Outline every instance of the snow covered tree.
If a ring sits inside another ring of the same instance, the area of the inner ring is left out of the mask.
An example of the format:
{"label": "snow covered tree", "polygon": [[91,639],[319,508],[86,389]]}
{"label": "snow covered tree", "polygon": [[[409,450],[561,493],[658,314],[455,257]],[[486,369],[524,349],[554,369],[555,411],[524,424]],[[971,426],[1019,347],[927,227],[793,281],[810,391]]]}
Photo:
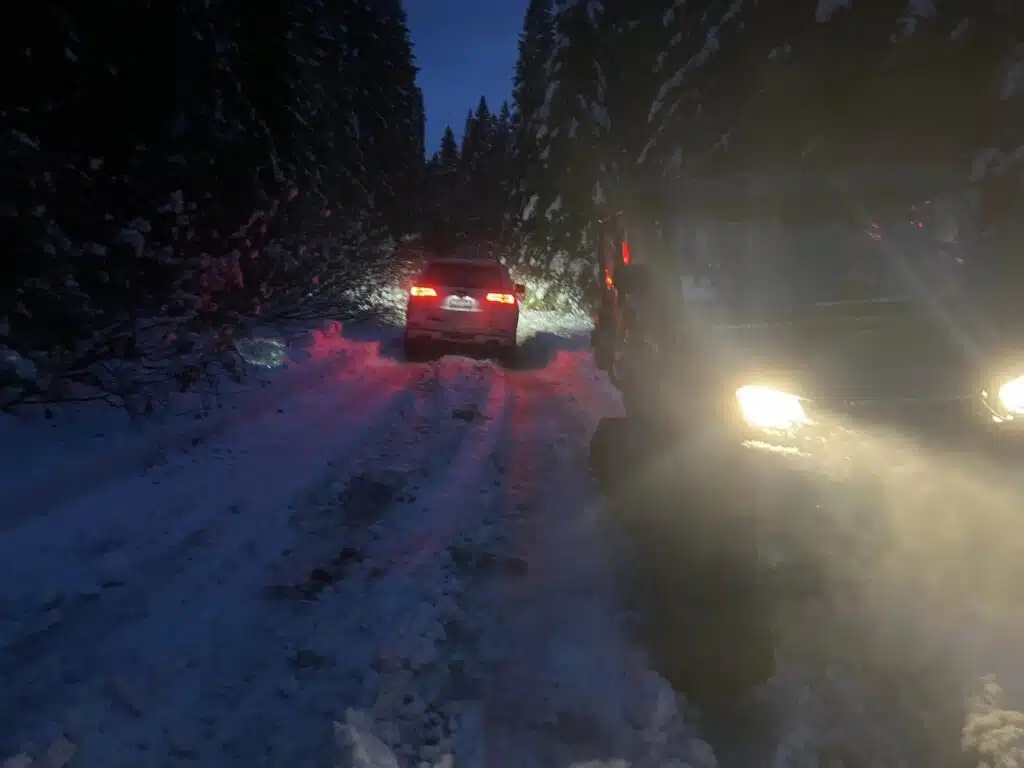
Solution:
{"label": "snow covered tree", "polygon": [[629,189],[644,183],[642,173],[647,169],[637,165],[636,160],[649,140],[648,114],[660,84],[655,74],[664,62],[671,35],[670,27],[664,23],[667,15],[665,0],[614,0],[605,3],[601,41],[602,73],[604,77],[604,99],[600,114],[605,130],[604,137],[608,182],[607,195],[618,196],[620,186]]}
{"label": "snow covered tree", "polygon": [[539,132],[543,123],[543,113],[548,85],[547,67],[553,50],[554,26],[552,11],[552,0],[529,0],[521,34],[514,78],[513,100],[515,175],[514,191],[511,206],[511,217],[517,226],[521,226],[521,217],[534,194],[543,194],[546,186],[543,180],[544,163],[541,157],[542,148],[539,141]]}
{"label": "snow covered tree", "polygon": [[[662,82],[650,111],[650,141],[641,156],[648,184],[673,205],[678,215],[702,215],[724,222],[778,221],[823,224],[853,233],[886,221],[901,227],[913,218],[924,231],[917,239],[923,242],[930,230],[919,212],[934,200],[961,211],[944,229],[958,231],[965,247],[991,265],[1012,263],[1005,240],[1015,218],[997,213],[998,227],[984,223],[1000,205],[983,202],[979,210],[972,200],[1009,202],[1020,177],[1007,161],[1021,141],[1021,98],[1010,95],[1013,63],[1020,59],[1024,9],[1019,4],[992,2],[905,3],[900,1],[843,4],[807,1],[786,3],[684,5],[665,15],[674,31],[658,71]],[[948,233],[936,231],[930,250],[937,253],[949,249]],[[980,173],[988,158],[992,173]]]}
{"label": "snow covered tree", "polygon": [[1010,265],[1019,195],[1022,98],[1018,94],[1024,6],[1002,0],[926,2],[835,3],[818,0],[735,2],[723,0],[567,0],[555,4],[552,48],[542,85],[545,95],[536,132],[543,139],[533,154],[517,134],[519,163],[534,162],[533,179],[522,180],[513,211],[537,224],[521,231],[536,244],[542,225],[552,246],[585,255],[585,229],[596,214],[593,205],[617,207],[626,201],[658,217],[704,215],[724,222],[819,222],[855,230],[880,217],[906,222],[912,208],[938,197],[980,198],[979,248],[990,263]]}
{"label": "snow covered tree", "polygon": [[494,215],[487,209],[494,204],[490,190],[493,181],[489,175],[493,169],[493,159],[495,131],[494,121],[485,97],[481,97],[473,114],[467,123],[467,129],[463,139],[462,155],[465,222],[464,232],[468,240],[478,245],[485,240],[489,240],[491,235],[489,224]]}
{"label": "snow covered tree", "polygon": [[419,191],[421,166],[425,151],[425,125],[422,95],[415,83],[416,71],[405,13],[399,0],[381,0],[373,3],[349,2],[349,62],[342,76],[354,85],[353,107],[359,123],[358,134],[366,156],[368,183],[377,207],[385,216],[392,227],[407,226]]}
{"label": "snow covered tree", "polygon": [[[985,13],[969,3],[928,3],[883,2],[843,4],[800,0],[749,5],[709,3],[669,10],[664,19],[675,32],[657,67],[662,83],[650,110],[651,140],[643,159],[671,171],[724,173],[837,168],[868,165],[926,166],[960,161],[993,136],[980,122],[1003,123],[1007,110],[991,98],[1000,60],[1012,58],[1015,45],[1010,4],[989,3]],[[991,21],[1001,17],[1001,35]],[[969,10],[979,14],[972,24]]]}
{"label": "snow covered tree", "polygon": [[603,179],[605,168],[602,141],[605,124],[600,114],[603,110],[605,76],[602,65],[602,13],[598,4],[578,2],[561,7],[556,18],[557,43],[549,68],[549,81],[546,123],[541,132],[542,154],[548,165],[549,175],[556,191],[553,199],[546,200],[541,214],[549,223],[550,240],[554,248],[575,251],[585,239],[588,225],[594,218],[593,191]]}
{"label": "snow covered tree", "polygon": [[454,134],[449,127],[444,133],[440,152],[429,162],[431,196],[433,200],[432,231],[443,230],[465,247],[481,252],[496,253],[500,250],[509,189],[512,140],[511,110],[508,104],[504,104],[499,114],[493,115],[485,98],[481,98],[476,108],[468,114],[461,148],[456,143]]}
{"label": "snow covered tree", "polygon": [[380,224],[389,224],[396,233],[409,226],[423,164],[423,108],[402,8],[398,0],[368,4],[355,0],[270,0],[257,8],[215,0],[188,0],[99,8],[35,3],[17,16],[15,63],[20,76],[0,93],[0,152],[9,171],[0,182],[8,278],[0,288],[0,343],[4,360],[31,359],[41,377],[3,393],[0,407],[62,384],[87,384],[127,400],[153,384],[154,358],[166,360],[167,375],[188,386],[199,360],[231,345],[231,333],[257,316],[294,311],[296,303],[343,287],[353,255],[370,251],[360,242]]}
{"label": "snow covered tree", "polygon": [[460,151],[454,132],[450,126],[445,126],[439,151],[428,162],[426,172],[426,206],[424,230],[424,246],[436,252],[443,252],[451,247],[451,241],[462,225],[457,220],[461,198],[460,187]]}
{"label": "snow covered tree", "polygon": [[[515,158],[521,174],[509,206],[518,241],[517,258],[521,275],[537,281],[530,293],[543,304],[559,304],[568,293],[578,293],[578,287],[589,282],[593,267],[589,242],[603,192],[602,186],[611,168],[607,155],[608,120],[605,105],[607,81],[603,60],[608,20],[599,2],[558,2],[553,7],[549,31],[532,26],[547,23],[547,6],[534,18],[528,13],[520,50]],[[536,66],[536,57],[545,50],[549,54],[542,70]]]}
{"label": "snow covered tree", "polygon": [[507,249],[513,237],[508,216],[516,188],[515,143],[515,125],[511,105],[505,100],[494,123],[492,139],[492,149],[488,163],[487,175],[491,180],[488,193],[489,226],[501,242],[503,250]]}

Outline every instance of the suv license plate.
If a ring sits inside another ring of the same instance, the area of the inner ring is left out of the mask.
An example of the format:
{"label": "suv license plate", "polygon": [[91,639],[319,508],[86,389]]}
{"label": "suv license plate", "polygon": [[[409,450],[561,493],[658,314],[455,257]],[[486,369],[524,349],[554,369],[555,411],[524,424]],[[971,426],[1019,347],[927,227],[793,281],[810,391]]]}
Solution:
{"label": "suv license plate", "polygon": [[455,310],[465,311],[475,309],[476,303],[472,298],[466,297],[450,297],[445,303],[445,308]]}

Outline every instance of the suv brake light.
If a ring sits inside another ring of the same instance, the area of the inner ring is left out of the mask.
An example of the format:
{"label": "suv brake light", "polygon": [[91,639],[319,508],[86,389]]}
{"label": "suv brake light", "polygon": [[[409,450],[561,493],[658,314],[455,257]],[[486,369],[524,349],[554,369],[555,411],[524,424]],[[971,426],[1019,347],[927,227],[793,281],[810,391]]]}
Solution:
{"label": "suv brake light", "polygon": [[516,300],[514,294],[493,292],[486,295],[486,301],[503,304],[514,304]]}
{"label": "suv brake light", "polygon": [[437,297],[437,292],[434,288],[422,286],[413,286],[410,290],[410,296],[415,297]]}

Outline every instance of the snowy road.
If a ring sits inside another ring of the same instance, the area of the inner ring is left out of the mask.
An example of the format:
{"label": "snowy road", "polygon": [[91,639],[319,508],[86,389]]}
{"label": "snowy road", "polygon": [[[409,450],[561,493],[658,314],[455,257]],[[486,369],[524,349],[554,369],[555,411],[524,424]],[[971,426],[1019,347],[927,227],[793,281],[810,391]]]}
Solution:
{"label": "snowy road", "polygon": [[615,406],[606,384],[584,357],[581,336],[548,336],[542,370],[511,370],[459,356],[414,366],[378,353],[376,341],[348,342],[371,350],[292,394],[286,402],[149,469],[87,491],[39,516],[15,514],[0,545],[8,576],[0,586],[0,755],[51,753],[55,765],[74,748],[74,766],[317,766],[343,764],[368,748],[390,745],[400,765],[434,764],[453,753],[462,765],[569,765],[582,760],[687,758],[704,748],[673,713],[676,705],[665,686],[626,644],[586,460],[586,438],[597,419]]}
{"label": "snowy road", "polygon": [[[1022,679],[1016,646],[1024,620],[1013,602],[976,600],[976,593],[1009,584],[995,566],[1019,560],[1016,539],[1002,543],[1018,497],[982,472],[900,443],[893,435],[860,435],[861,451],[882,468],[874,530],[884,527],[887,547],[862,546],[870,531],[838,496],[805,533],[851,581],[849,589],[781,603],[780,674],[752,701],[753,718],[706,723],[671,692],[633,643],[613,570],[623,545],[599,503],[586,463],[588,439],[598,419],[616,410],[614,393],[589,360],[585,332],[569,322],[534,334],[517,369],[452,355],[424,365],[401,361],[396,336],[375,331],[320,340],[326,353],[211,426],[160,439],[159,450],[69,453],[41,485],[30,471],[0,488],[0,754],[33,756],[10,766],[93,768],[272,766],[437,766],[540,768],[579,766],[782,768],[833,765],[946,765],[921,755],[954,755],[965,710],[963,683],[988,670],[1012,685]],[[852,555],[868,551],[874,559],[857,565]]]}

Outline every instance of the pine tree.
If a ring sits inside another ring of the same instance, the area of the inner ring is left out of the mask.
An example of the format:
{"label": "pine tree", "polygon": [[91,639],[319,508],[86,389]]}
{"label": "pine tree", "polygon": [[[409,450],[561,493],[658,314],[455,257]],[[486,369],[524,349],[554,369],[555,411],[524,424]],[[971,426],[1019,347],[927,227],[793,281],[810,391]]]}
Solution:
{"label": "pine tree", "polygon": [[[554,29],[551,0],[530,0],[525,15],[523,29],[520,35],[513,90],[515,182],[510,208],[510,215],[518,228],[524,227],[523,217],[532,196],[546,194],[547,186],[544,176],[544,163],[541,157],[540,132],[544,123],[544,109],[548,78],[548,65],[553,51]],[[526,226],[535,223],[531,216]]]}
{"label": "pine tree", "polygon": [[519,48],[514,78],[513,98],[517,115],[517,138],[521,146],[535,133],[539,112],[544,104],[547,79],[547,67],[553,48],[553,30],[552,0],[530,0],[525,16],[523,28],[519,40]]}
{"label": "pine tree", "polygon": [[542,148],[540,156],[547,166],[546,174],[552,186],[547,197],[540,200],[550,241],[555,248],[583,258],[588,227],[596,219],[593,199],[595,190],[603,179],[606,166],[603,150],[604,123],[599,116],[604,108],[602,60],[602,14],[592,5],[584,3],[568,3],[558,12],[555,20],[557,37],[560,41],[549,64],[550,80],[542,112],[546,115],[540,138]]}
{"label": "pine tree", "polygon": [[497,181],[494,193],[499,197],[492,208],[496,217],[496,225],[506,248],[511,234],[507,225],[507,220],[512,202],[512,196],[516,187],[514,156],[515,150],[514,136],[515,126],[511,105],[505,100],[500,110],[495,125],[492,175]]}
{"label": "pine tree", "polygon": [[475,110],[467,117],[466,130],[463,140],[463,164],[469,179],[477,176],[490,150],[490,141],[493,127],[491,114],[485,98],[481,97]]}
{"label": "pine tree", "polygon": [[631,191],[652,181],[645,174],[650,167],[636,164],[650,138],[649,115],[660,85],[658,74],[665,66],[673,28],[665,22],[673,6],[665,0],[614,0],[606,3],[601,33],[601,68],[605,84],[603,111],[597,116],[605,122],[605,156],[608,163],[605,193],[610,207],[614,207],[617,200],[630,195]]}
{"label": "pine tree", "polygon": [[472,147],[467,167],[468,175],[466,188],[471,198],[466,202],[468,215],[467,232],[477,244],[491,240],[493,233],[489,224],[493,220],[492,207],[495,201],[491,190],[494,181],[491,175],[493,173],[494,131],[493,118],[485,97],[481,96],[471,121],[471,133],[467,135],[465,142]]}
{"label": "pine tree", "polygon": [[418,195],[419,167],[423,160],[425,149],[422,95],[415,83],[416,69],[405,13],[399,0],[382,0],[371,4],[354,3],[350,5],[348,26],[350,58],[348,74],[355,87],[353,108],[359,116],[359,133],[366,157],[367,189],[372,193],[375,204],[392,228],[406,226]]}
{"label": "pine tree", "polygon": [[[1018,143],[1022,124],[1021,98],[999,98],[1009,65],[1019,57],[1022,5],[986,0],[982,9],[966,0],[908,6],[900,0],[836,7],[829,17],[817,0],[734,3],[711,0],[606,0],[602,3],[531,3],[521,39],[515,94],[517,191],[511,209],[530,259],[544,249],[543,242],[584,255],[587,227],[602,206],[626,203],[663,219],[684,213],[734,221],[757,219],[810,220],[856,228],[871,211],[891,216],[936,194],[946,194],[958,173],[962,195],[967,193],[969,171],[984,147],[999,147],[989,167],[1013,168],[1011,144]],[[982,211],[1007,231],[1019,173],[985,175]],[[844,188],[809,185],[799,179],[823,178],[822,172],[847,174]],[[673,179],[719,180],[720,195],[701,182],[692,194]],[[794,178],[794,184],[745,184],[745,176],[769,180],[773,174]]]}
{"label": "pine tree", "polygon": [[451,126],[446,126],[442,138],[438,158],[444,171],[452,175],[457,173],[460,156],[460,152],[458,144]]}
{"label": "pine tree", "polygon": [[[345,273],[344,260],[360,250],[342,244],[366,229],[365,215],[390,223],[397,233],[410,226],[423,166],[423,106],[401,3],[395,0],[373,3],[270,0],[259,7],[186,0],[180,3],[145,3],[126,9],[34,5],[18,18],[17,81],[0,96],[0,112],[5,118],[0,147],[7,171],[0,183],[1,206],[12,213],[2,234],[10,278],[0,287],[0,346],[33,358],[53,383],[65,380],[100,386],[101,363],[161,355],[189,381],[180,352],[199,343],[218,349],[230,342],[229,332],[257,312],[280,311],[311,295],[312,282],[324,275],[320,288]],[[161,317],[173,344],[143,330],[154,317]],[[322,237],[331,239],[332,248],[315,247]],[[117,387],[137,386],[126,374]],[[120,34],[124,23],[131,24],[133,35]]]}
{"label": "pine tree", "polygon": [[493,114],[485,98],[481,98],[467,116],[465,132],[461,148],[457,146],[454,133],[448,128],[443,135],[440,152],[431,159],[429,166],[432,183],[432,199],[436,202],[432,240],[437,239],[436,232],[442,229],[453,234],[468,252],[498,254],[507,244],[506,218],[511,178],[513,120],[511,108],[507,102],[503,104],[497,116]]}

